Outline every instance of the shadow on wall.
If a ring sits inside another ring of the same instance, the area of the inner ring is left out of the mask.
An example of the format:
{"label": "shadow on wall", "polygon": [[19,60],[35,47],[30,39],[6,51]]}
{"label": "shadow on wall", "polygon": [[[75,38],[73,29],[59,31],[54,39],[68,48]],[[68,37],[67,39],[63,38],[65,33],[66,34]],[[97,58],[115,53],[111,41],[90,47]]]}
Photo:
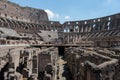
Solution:
{"label": "shadow on wall", "polygon": [[66,80],[73,80],[72,75],[67,65],[68,64],[64,64],[64,71],[62,75],[62,76],[66,78]]}

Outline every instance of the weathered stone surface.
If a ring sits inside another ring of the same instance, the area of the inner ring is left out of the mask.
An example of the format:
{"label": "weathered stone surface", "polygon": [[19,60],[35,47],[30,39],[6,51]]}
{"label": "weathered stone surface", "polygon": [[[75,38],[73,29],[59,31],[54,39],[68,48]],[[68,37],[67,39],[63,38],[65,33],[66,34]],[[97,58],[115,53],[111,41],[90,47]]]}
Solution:
{"label": "weathered stone surface", "polygon": [[48,21],[48,17],[46,12],[44,10],[32,8],[30,7],[22,7],[19,5],[6,0],[2,0],[1,2],[0,0],[0,14],[3,14],[0,16],[3,16],[18,20],[21,19],[19,20],[23,20],[32,21],[30,22],[34,21],[32,22],[38,21],[42,21],[40,20],[47,21]]}
{"label": "weathered stone surface", "polygon": [[28,7],[22,7],[17,4],[9,2],[10,1],[5,0],[1,0],[0,3],[0,80],[120,80],[120,13],[104,17],[94,19],[79,21],[72,21],[66,22],[62,24],[56,21],[49,21],[47,15],[44,11],[40,9],[36,9]]}

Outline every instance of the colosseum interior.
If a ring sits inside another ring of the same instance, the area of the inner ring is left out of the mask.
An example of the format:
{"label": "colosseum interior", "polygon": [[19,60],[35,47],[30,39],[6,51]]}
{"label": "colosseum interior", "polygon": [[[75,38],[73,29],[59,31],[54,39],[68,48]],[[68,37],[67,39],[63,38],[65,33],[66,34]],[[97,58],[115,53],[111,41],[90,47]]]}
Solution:
{"label": "colosseum interior", "polygon": [[30,7],[22,7],[19,5],[6,0],[0,0],[0,80],[120,80],[120,13],[103,17],[93,19],[77,21],[71,21],[65,22],[61,25],[60,22],[54,21],[49,21],[47,14],[44,10],[32,8]]}

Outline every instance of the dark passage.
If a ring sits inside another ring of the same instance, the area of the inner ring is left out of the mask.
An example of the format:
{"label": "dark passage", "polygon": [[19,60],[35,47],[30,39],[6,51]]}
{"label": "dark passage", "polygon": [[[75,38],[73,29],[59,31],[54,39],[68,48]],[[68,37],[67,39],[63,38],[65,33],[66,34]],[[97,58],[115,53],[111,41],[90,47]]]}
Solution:
{"label": "dark passage", "polygon": [[0,80],[4,80],[4,72],[8,71],[8,64],[9,66],[8,62],[4,67],[4,68],[1,69],[0,76]]}
{"label": "dark passage", "polygon": [[69,68],[68,68],[67,64],[64,64],[64,71],[62,75],[63,76],[67,79],[65,80],[73,80],[72,75]]}
{"label": "dark passage", "polygon": [[65,48],[66,47],[60,46],[59,45],[58,50],[60,56],[64,56],[64,52]]}

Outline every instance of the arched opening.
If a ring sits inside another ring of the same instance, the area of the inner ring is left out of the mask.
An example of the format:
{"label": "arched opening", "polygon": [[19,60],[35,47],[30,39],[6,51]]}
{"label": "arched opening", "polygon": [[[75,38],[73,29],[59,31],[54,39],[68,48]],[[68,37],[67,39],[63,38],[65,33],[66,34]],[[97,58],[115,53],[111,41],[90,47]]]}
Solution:
{"label": "arched opening", "polygon": [[5,14],[5,17],[7,17],[7,14]]}
{"label": "arched opening", "polygon": [[25,30],[28,30],[28,27],[25,27]]}

